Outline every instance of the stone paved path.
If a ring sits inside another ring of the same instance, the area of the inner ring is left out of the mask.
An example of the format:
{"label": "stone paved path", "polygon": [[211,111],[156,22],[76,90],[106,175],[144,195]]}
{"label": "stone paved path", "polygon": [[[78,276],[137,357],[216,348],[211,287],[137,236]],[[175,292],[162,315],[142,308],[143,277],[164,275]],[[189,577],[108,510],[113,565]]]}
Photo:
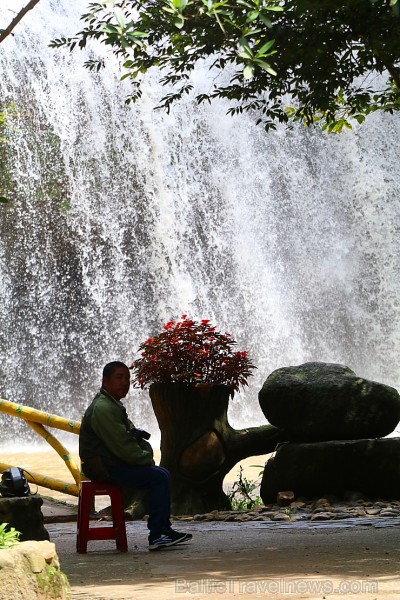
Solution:
{"label": "stone paved path", "polygon": [[243,523],[210,521],[175,523],[176,528],[194,533],[193,542],[166,551],[149,553],[147,549],[147,530],[144,521],[127,522],[129,553],[118,553],[112,541],[89,542],[89,552],[85,555],[75,554],[75,523],[53,523],[46,526],[57,549],[62,568],[70,580],[73,600],[167,600],[233,598],[242,599],[269,598],[279,600],[333,600],[348,598],[367,600],[400,599],[400,517],[382,518],[371,517],[326,521],[267,522],[251,521]]}

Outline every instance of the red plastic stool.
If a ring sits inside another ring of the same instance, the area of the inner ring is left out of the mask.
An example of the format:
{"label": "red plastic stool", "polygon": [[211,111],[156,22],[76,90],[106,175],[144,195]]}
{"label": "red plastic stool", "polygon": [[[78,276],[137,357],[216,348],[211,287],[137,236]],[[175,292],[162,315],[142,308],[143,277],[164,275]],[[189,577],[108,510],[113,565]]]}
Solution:
{"label": "red plastic stool", "polygon": [[[125,520],[121,488],[115,485],[101,483],[89,481],[80,481],[78,508],[77,531],[77,553],[87,553],[87,544],[89,540],[103,540],[116,539],[116,548],[122,552],[128,552]],[[92,503],[96,495],[108,495],[111,501],[112,517],[113,522],[112,526],[101,526],[91,527],[89,522]]]}

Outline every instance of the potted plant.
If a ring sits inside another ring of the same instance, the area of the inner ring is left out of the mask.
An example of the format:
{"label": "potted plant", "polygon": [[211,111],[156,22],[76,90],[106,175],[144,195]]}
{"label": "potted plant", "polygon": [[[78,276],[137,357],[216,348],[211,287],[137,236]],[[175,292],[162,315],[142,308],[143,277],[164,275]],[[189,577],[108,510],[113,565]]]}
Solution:
{"label": "potted plant", "polygon": [[228,401],[240,387],[247,385],[247,379],[255,368],[246,351],[237,351],[236,342],[229,333],[221,333],[206,319],[197,322],[183,315],[180,320],[168,322],[160,333],[142,343],[139,348],[140,357],[132,362],[133,384],[143,389],[148,387],[152,404],[161,432],[161,465],[170,470],[172,483],[172,509],[175,514],[193,514],[216,509],[230,509],[229,500],[222,488],[223,479],[237,462],[249,456],[271,452],[282,437],[281,432],[271,425],[241,430],[234,430],[227,421]]}
{"label": "potted plant", "polygon": [[251,374],[255,367],[251,362],[246,351],[235,351],[236,342],[229,333],[220,334],[207,318],[197,322],[182,315],[181,320],[168,322],[161,333],[143,342],[138,349],[142,356],[132,363],[131,368],[136,382],[142,389],[151,384],[157,383],[206,384],[220,384],[229,386],[231,395],[241,387],[247,385],[247,379]]}

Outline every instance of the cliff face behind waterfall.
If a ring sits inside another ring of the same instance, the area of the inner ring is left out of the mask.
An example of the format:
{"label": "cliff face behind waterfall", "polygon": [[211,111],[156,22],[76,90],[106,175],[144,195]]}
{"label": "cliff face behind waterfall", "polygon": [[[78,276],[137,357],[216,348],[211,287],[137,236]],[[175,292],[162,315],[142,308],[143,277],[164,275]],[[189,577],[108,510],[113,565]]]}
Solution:
{"label": "cliff face behind waterfall", "polygon": [[[0,182],[3,194],[12,197],[11,205],[0,205],[0,397],[74,418],[78,417],[98,387],[103,363],[115,359],[131,361],[140,342],[160,330],[163,323],[184,313],[196,318],[210,318],[221,330],[231,332],[242,349],[247,348],[258,368],[248,390],[239,394],[232,404],[230,419],[236,427],[264,422],[256,396],[266,376],[275,368],[313,360],[345,363],[362,376],[400,387],[398,368],[400,329],[399,307],[400,181],[398,174],[400,116],[372,116],[365,125],[338,137],[297,129],[266,134],[249,116],[227,117],[227,105],[196,107],[189,97],[168,115],[153,111],[160,89],[149,77],[141,103],[127,107],[123,101],[128,86],[118,81],[117,66],[110,58],[103,73],[89,74],[83,67],[84,53],[49,49],[49,39],[79,31],[79,16],[86,7],[86,1],[73,2],[44,2],[30,12],[0,48],[0,107],[14,102],[14,112],[0,147]],[[146,392],[131,391],[128,410],[144,426],[155,427]],[[14,0],[5,0],[0,9],[0,26],[9,22],[9,7],[16,11]],[[198,71],[195,85],[207,85],[207,72]],[[25,427],[12,421],[9,437]]]}

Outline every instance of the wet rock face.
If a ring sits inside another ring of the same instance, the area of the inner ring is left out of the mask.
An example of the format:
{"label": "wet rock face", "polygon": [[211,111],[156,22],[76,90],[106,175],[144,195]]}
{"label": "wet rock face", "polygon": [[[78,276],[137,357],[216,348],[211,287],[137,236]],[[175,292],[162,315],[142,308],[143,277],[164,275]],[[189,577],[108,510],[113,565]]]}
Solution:
{"label": "wet rock face", "polygon": [[383,437],[392,432],[400,421],[400,395],[393,387],[358,377],[353,371],[344,365],[313,362],[301,365],[281,368],[270,374],[259,393],[260,406],[269,423],[286,431],[292,441],[352,440]]}
{"label": "wet rock face", "polygon": [[43,502],[42,498],[35,496],[13,498],[0,498],[0,523],[7,523],[21,533],[20,541],[35,540],[49,540],[49,535],[43,524],[43,516],[41,510]]}

